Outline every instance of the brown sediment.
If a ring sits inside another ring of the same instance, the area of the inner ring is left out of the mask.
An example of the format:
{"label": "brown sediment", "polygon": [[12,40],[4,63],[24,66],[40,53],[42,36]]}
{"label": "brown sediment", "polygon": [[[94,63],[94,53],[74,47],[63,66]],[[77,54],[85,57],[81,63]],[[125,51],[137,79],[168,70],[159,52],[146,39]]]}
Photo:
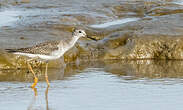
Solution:
{"label": "brown sediment", "polygon": [[[27,2],[27,5],[18,5],[17,7],[22,7],[26,10],[33,10],[36,8],[41,11],[42,10],[48,10],[43,14],[37,13],[35,12],[30,14],[28,17],[24,15],[20,15],[21,17],[17,23],[16,28],[11,28],[11,26],[3,27],[0,33],[1,38],[0,43],[2,50],[0,56],[0,68],[4,69],[13,68],[26,68],[26,57],[18,56],[6,53],[2,49],[10,48],[14,48],[29,47],[42,42],[53,40],[67,39],[71,37],[72,28],[80,28],[85,29],[88,35],[97,40],[96,42],[88,39],[82,39],[70,50],[64,54],[62,63],[71,63],[80,61],[91,60],[109,60],[113,59],[126,60],[151,59],[178,60],[183,60],[183,45],[182,38],[183,40],[182,6],[176,4],[169,0],[161,1],[157,0],[153,1],[145,1],[141,0],[139,1],[124,1],[118,2],[114,1],[110,4],[103,3],[104,1],[98,2],[95,7],[90,6],[88,2],[81,4],[78,2],[71,4],[68,2],[64,2],[67,7],[62,7],[58,8],[56,4],[52,3],[48,5],[43,5],[44,3],[40,1],[34,2],[36,1]],[[139,18],[139,20],[125,23],[121,24],[110,25],[106,27],[102,28],[95,28],[90,26],[93,24],[101,24],[121,19],[128,18],[135,18],[133,17]],[[57,61],[51,61],[49,65],[52,67],[59,67],[59,60]],[[68,12],[62,11],[63,10],[70,7],[74,7],[73,10],[69,10]],[[6,1],[0,2],[2,5]],[[6,4],[8,4],[14,1],[10,1]],[[79,4],[80,8],[76,8]],[[84,6],[88,5],[88,7]]]}

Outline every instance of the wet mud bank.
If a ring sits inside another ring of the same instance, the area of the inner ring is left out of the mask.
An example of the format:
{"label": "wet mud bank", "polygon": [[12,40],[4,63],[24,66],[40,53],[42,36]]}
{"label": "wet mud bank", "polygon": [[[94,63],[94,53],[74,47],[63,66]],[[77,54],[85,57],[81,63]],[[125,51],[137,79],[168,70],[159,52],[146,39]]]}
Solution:
{"label": "wet mud bank", "polygon": [[[80,39],[78,43],[70,50],[64,54],[60,61],[50,61],[50,67],[59,67],[61,62],[62,64],[73,63],[77,63],[82,61],[105,60],[135,60],[148,59],[179,60],[183,59],[183,21],[182,5],[179,1],[167,0],[161,1],[157,0],[151,1],[142,0],[122,1],[113,0],[93,2],[92,6],[90,1],[81,0],[79,1],[60,1],[56,0],[52,1],[37,1],[33,0],[27,1],[21,0],[16,2],[12,1],[0,1],[0,11],[1,15],[0,30],[0,44],[1,48],[0,59],[0,68],[4,69],[15,68],[26,68],[26,57],[12,55],[5,52],[4,49],[9,48],[13,48],[28,47],[45,41],[66,39],[71,36],[71,31],[73,27],[85,29],[88,35],[96,39],[98,41],[94,41],[87,39]],[[9,17],[9,21],[5,20]]]}

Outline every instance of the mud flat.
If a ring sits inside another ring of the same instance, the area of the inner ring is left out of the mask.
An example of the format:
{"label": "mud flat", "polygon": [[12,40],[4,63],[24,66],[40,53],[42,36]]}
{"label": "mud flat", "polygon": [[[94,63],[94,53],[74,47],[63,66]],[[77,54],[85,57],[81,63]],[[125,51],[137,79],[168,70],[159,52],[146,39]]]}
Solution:
{"label": "mud flat", "polygon": [[[49,109],[58,110],[62,109],[67,110],[75,109],[84,110],[99,110],[103,109],[108,110],[119,110],[124,109],[129,110],[133,110],[138,108],[142,110],[164,110],[162,109],[170,110],[174,109],[178,110],[182,110],[183,68],[183,11],[182,2],[179,0],[91,0],[14,0],[0,0],[0,92],[0,109],[5,110],[20,110]],[[45,41],[66,39],[71,36],[72,27],[85,29],[88,35],[96,39],[97,41],[82,38],[72,49],[67,52],[60,59],[49,62],[48,74],[51,84],[50,88],[46,88],[45,78],[44,74],[45,70],[45,64],[37,60],[30,62],[39,79],[37,89],[29,89],[33,81],[33,75],[27,70],[27,57],[15,55],[5,52],[5,48],[19,48],[32,46]]]}

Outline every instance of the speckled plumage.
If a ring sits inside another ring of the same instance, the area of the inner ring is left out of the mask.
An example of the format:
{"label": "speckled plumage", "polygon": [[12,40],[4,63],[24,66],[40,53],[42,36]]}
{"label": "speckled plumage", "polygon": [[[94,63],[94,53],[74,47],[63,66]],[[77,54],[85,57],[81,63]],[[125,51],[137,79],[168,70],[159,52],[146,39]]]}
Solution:
{"label": "speckled plumage", "polygon": [[[31,47],[16,49],[6,49],[6,51],[17,55],[27,56],[27,57],[31,58],[31,60],[35,58],[37,59],[38,58],[44,61],[46,61],[45,78],[48,86],[48,88],[50,84],[49,83],[47,71],[48,65],[48,61],[51,60],[59,59],[64,53],[74,46],[78,39],[82,37],[87,37],[87,36],[84,30],[78,29],[80,30],[75,30],[73,31],[71,39],[58,41],[51,41],[43,43],[41,43],[37,45]],[[33,88],[37,85],[38,79],[30,64],[28,59],[27,63],[30,70],[34,76],[34,82],[31,87]]]}
{"label": "speckled plumage", "polygon": [[59,41],[51,41],[47,42],[41,43],[32,47],[23,48],[15,49],[6,49],[7,51],[11,53],[20,52],[24,53],[37,54],[50,55],[50,53],[56,50],[58,50],[58,44],[61,42]]}
{"label": "speckled plumage", "polygon": [[38,57],[45,60],[51,60],[60,58],[64,53],[74,46],[77,41],[80,37],[87,37],[87,36],[84,30],[75,30],[72,35],[74,35],[70,38],[72,39],[63,40],[59,41],[51,41],[43,43],[41,43],[37,45],[31,47],[16,49],[6,49],[6,51],[14,54],[26,56],[31,57],[31,58]]}

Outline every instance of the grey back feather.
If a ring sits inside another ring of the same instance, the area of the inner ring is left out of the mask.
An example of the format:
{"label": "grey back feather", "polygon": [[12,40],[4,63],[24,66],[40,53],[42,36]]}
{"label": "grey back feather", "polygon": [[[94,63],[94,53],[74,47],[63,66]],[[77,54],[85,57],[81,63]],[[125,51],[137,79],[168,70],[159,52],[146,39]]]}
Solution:
{"label": "grey back feather", "polygon": [[35,54],[39,54],[50,55],[51,52],[57,50],[58,50],[58,44],[61,42],[59,41],[51,41],[47,42],[41,43],[32,47],[23,48],[15,49],[6,49],[7,52],[13,53],[17,52],[26,53]]}

